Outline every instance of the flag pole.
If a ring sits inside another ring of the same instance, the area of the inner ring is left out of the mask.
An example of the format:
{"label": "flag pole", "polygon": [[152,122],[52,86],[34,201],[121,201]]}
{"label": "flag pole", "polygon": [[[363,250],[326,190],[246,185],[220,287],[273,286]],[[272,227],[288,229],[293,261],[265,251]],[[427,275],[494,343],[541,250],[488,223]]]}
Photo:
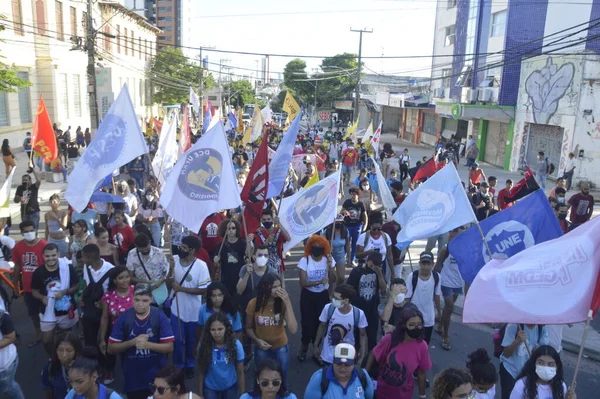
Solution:
{"label": "flag pole", "polygon": [[593,312],[590,308],[585,324],[584,331],[581,342],[577,360],[574,371],[573,381],[569,389],[570,390],[574,391],[576,387],[577,382],[577,378],[580,366],[582,360],[584,347],[587,337],[591,320],[593,316]]}
{"label": "flag pole", "polygon": [[493,256],[492,252],[485,238],[485,236],[478,220],[476,220],[476,224],[479,232],[482,238],[483,243],[491,259]]}
{"label": "flag pole", "polygon": [[411,267],[411,272],[414,272],[412,261],[410,253],[410,247],[411,246],[407,247],[407,254],[409,259],[410,269]]}
{"label": "flag pole", "polygon": [[[217,281],[221,281],[221,255],[224,244],[227,238],[227,232],[230,222],[231,224],[233,220],[234,219],[230,218],[225,228],[225,232],[224,232],[222,241],[218,252],[219,262],[219,267],[218,265],[219,271],[219,275]],[[214,262],[214,257],[213,260]]]}
{"label": "flag pole", "polygon": [[[242,223],[246,239],[247,240],[248,235],[246,221],[245,222],[244,210],[242,209],[241,211]],[[247,241],[246,250],[246,256],[249,261],[251,259],[251,255],[248,250],[249,248],[248,242]],[[254,288],[254,283],[253,274],[253,273],[250,274],[251,284]]]}

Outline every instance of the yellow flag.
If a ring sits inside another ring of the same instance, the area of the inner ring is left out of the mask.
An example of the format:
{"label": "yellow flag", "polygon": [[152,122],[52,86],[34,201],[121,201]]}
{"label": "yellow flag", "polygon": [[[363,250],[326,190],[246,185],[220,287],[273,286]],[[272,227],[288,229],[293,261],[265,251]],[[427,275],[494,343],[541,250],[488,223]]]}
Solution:
{"label": "yellow flag", "polygon": [[242,108],[240,107],[238,107],[237,119],[238,121],[238,125],[237,129],[239,133],[244,132],[244,126]]}
{"label": "yellow flag", "polygon": [[359,121],[360,116],[358,116],[356,122],[348,128],[346,136],[344,136],[344,140],[350,137],[352,137],[352,139],[355,143],[356,141],[356,131],[358,127]]}
{"label": "yellow flag", "polygon": [[288,113],[288,117],[290,122],[292,122],[300,111],[300,107],[289,91],[288,91],[284,100],[283,107],[282,107],[284,111]]}
{"label": "yellow flag", "polygon": [[367,149],[371,147],[371,140],[373,137],[373,125],[372,121],[371,121],[363,137],[362,141],[364,145]]}
{"label": "yellow flag", "polygon": [[304,187],[304,189],[305,189],[319,182],[319,177],[317,172],[315,171],[313,175],[308,181]]}
{"label": "yellow flag", "polygon": [[145,131],[147,137],[152,137],[154,133],[153,128],[154,123],[154,119],[152,111],[151,112],[151,113],[148,124],[147,125]]}

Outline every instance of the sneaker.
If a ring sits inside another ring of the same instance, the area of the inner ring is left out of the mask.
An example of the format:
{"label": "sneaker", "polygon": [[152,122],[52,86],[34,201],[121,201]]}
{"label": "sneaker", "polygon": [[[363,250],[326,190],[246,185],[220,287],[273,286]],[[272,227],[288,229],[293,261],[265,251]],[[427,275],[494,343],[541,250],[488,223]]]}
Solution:
{"label": "sneaker", "polygon": [[112,372],[105,372],[104,377],[103,384],[106,385],[110,385],[114,380],[114,376]]}

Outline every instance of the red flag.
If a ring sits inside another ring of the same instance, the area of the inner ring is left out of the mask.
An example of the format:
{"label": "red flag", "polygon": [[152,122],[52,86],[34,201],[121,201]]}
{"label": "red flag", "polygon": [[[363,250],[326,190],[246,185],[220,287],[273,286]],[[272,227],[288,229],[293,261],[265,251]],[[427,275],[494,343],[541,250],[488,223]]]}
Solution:
{"label": "red flag", "polygon": [[268,133],[265,132],[257,154],[255,158],[243,189],[241,195],[241,200],[245,203],[244,216],[248,232],[255,232],[260,226],[260,221],[268,189]]}
{"label": "red flag", "polygon": [[179,155],[183,154],[191,148],[191,139],[190,135],[191,133],[189,125],[188,107],[184,104],[183,112],[183,116],[179,146]]}
{"label": "red flag", "polygon": [[434,158],[431,158],[421,166],[416,172],[412,180],[414,182],[426,179],[434,175],[438,169],[437,163],[435,162]]}
{"label": "red flag", "polygon": [[42,95],[40,95],[40,99],[33,127],[32,136],[32,148],[40,154],[44,159],[45,163],[48,163],[54,160],[58,157],[58,150],[56,138],[52,124]]}
{"label": "red flag", "polygon": [[159,121],[155,116],[154,121],[154,125],[159,135],[161,135],[160,134],[162,130],[163,122]]}
{"label": "red flag", "polygon": [[535,178],[532,170],[527,166],[523,179],[519,180],[511,189],[507,195],[505,201],[507,204],[512,203],[526,196],[540,188]]}

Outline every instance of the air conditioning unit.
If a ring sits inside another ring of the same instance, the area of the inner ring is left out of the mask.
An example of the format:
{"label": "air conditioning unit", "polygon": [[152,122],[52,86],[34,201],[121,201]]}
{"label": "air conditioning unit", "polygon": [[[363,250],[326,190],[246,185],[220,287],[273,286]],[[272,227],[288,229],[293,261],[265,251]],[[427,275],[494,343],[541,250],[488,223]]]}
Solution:
{"label": "air conditioning unit", "polygon": [[485,87],[487,88],[480,88],[477,90],[478,94],[478,101],[483,102],[488,102],[491,100],[493,92],[492,88]]}
{"label": "air conditioning unit", "polygon": [[462,88],[461,95],[461,103],[471,103],[477,101],[477,91],[470,88]]}
{"label": "air conditioning unit", "polygon": [[437,98],[444,98],[444,88],[435,88],[434,91],[434,97]]}

